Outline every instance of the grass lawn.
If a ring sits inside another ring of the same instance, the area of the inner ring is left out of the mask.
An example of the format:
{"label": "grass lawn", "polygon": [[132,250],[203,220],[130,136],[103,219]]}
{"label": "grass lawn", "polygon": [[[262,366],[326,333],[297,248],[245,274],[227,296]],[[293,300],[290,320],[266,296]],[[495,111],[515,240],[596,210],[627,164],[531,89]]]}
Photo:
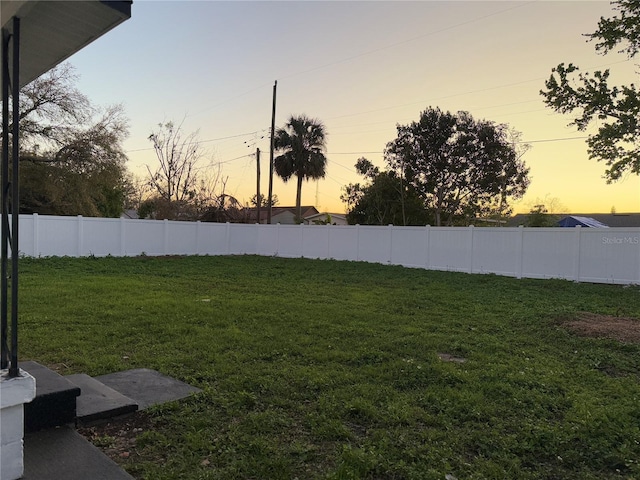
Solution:
{"label": "grass lawn", "polygon": [[[144,429],[134,432],[135,442],[119,462],[137,479],[520,479],[583,479],[640,478],[640,345],[613,340],[582,337],[561,324],[582,312],[640,319],[640,288],[550,280],[520,280],[495,276],[435,272],[361,263],[245,256],[235,257],[20,259],[21,357],[59,368],[60,374],[81,373],[97,375],[139,367],[155,369],[203,389],[202,394],[137,414]],[[94,439],[105,450],[117,439],[100,431]]]}

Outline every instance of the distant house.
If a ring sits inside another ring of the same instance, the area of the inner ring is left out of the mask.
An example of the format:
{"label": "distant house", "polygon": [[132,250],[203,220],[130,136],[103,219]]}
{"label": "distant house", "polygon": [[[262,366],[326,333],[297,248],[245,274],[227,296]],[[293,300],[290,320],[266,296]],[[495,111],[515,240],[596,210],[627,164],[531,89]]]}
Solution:
{"label": "distant house", "polygon": [[[545,214],[550,217],[555,218],[560,218],[559,222],[569,217],[578,218],[587,218],[600,224],[600,228],[605,227],[619,228],[640,227],[640,213],[610,213],[606,214],[600,213],[577,213],[568,215],[566,214],[561,215],[555,214]],[[528,214],[517,214],[509,219],[506,226],[513,227],[527,224]]]}
{"label": "distant house", "polygon": [[324,212],[319,213],[304,217],[304,224],[307,225],[321,224],[342,225],[348,225],[347,217],[343,214]]}
{"label": "distant house", "polygon": [[[272,210],[272,224],[296,224],[295,220],[296,214],[296,207],[295,206],[291,207],[274,207]],[[317,209],[313,206],[301,206],[301,215],[303,219],[309,216],[314,215],[319,213]]]}
{"label": "distant house", "polygon": [[592,228],[609,228],[608,226],[590,217],[580,216],[567,216],[558,221],[558,226],[563,227],[574,227],[578,226]]}
{"label": "distant house", "polygon": [[[271,224],[295,224],[296,208],[295,206],[279,206],[277,207],[272,207]],[[247,221],[247,223],[267,223],[267,216],[268,214],[266,206],[260,209],[260,219],[258,219],[257,210],[255,207],[244,209]],[[309,216],[315,215],[319,213],[317,209],[313,206],[302,206],[301,209],[303,219]]]}
{"label": "distant house", "polygon": [[127,219],[138,219],[139,217],[136,209],[125,209],[120,216],[120,218]]}

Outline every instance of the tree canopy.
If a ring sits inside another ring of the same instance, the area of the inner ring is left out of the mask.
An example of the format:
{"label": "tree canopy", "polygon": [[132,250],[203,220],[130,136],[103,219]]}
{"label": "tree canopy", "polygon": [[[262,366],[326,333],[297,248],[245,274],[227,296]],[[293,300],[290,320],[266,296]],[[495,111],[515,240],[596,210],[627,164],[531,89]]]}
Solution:
{"label": "tree canopy", "polygon": [[367,183],[363,185],[359,183],[346,185],[341,200],[347,204],[347,220],[350,224],[373,225],[426,225],[430,220],[427,212],[415,189],[393,171],[382,171],[365,158],[360,158],[355,165],[357,171],[366,179]]}
{"label": "tree canopy", "polygon": [[387,144],[384,158],[391,170],[399,173],[421,198],[426,209],[432,213],[435,225],[451,225],[470,222],[475,216],[502,215],[510,213],[509,200],[521,198],[529,185],[528,170],[521,156],[527,148],[518,147],[519,135],[505,125],[483,120],[476,120],[467,112],[453,113],[430,107],[422,113],[418,122],[397,126],[398,137]]}
{"label": "tree canopy", "polygon": [[167,202],[187,202],[195,197],[198,182],[197,165],[203,155],[198,138],[198,131],[186,135],[182,128],[182,123],[176,124],[171,121],[158,124],[157,129],[150,134],[148,138],[152,143],[159,163],[154,170],[147,166],[149,183],[158,196]]}
{"label": "tree canopy", "polygon": [[[561,63],[553,69],[550,77],[545,83],[546,90],[540,92],[548,106],[560,113],[575,114],[574,120],[569,124],[576,126],[579,131],[585,131],[590,124],[598,125],[598,132],[589,136],[587,140],[589,158],[604,162],[607,166],[605,177],[607,184],[621,179],[626,172],[640,175],[640,93],[635,85],[609,86],[610,69],[596,71],[592,74],[580,72],[577,65]],[[640,3],[636,0],[619,0],[611,3],[619,14],[609,18],[601,17],[596,31],[592,34],[588,34],[589,39],[597,41],[595,49],[604,55],[617,48],[631,59],[635,57],[640,48]]]}
{"label": "tree canopy", "polygon": [[301,223],[301,193],[303,180],[317,179],[324,178],[327,160],[325,155],[326,143],[326,128],[320,120],[310,118],[304,115],[291,116],[285,126],[276,130],[274,137],[274,149],[282,153],[274,159],[274,167],[276,174],[286,182],[293,176],[297,176],[296,215],[297,221]]}
{"label": "tree canopy", "polygon": [[79,78],[72,65],[65,63],[55,67],[22,88],[20,92],[20,98],[19,117],[22,149],[28,151],[50,150],[64,145],[68,139],[76,134],[79,126],[90,123],[92,118],[97,112],[97,108],[91,104],[88,98],[77,89],[76,84]]}
{"label": "tree canopy", "polygon": [[123,210],[126,198],[132,187],[126,167],[126,156],[123,149],[123,142],[128,134],[128,122],[121,106],[114,106],[104,109],[96,108],[75,86],[77,76],[70,64],[62,64],[21,89],[19,118],[21,133],[20,169],[20,212],[29,213],[118,217]]}

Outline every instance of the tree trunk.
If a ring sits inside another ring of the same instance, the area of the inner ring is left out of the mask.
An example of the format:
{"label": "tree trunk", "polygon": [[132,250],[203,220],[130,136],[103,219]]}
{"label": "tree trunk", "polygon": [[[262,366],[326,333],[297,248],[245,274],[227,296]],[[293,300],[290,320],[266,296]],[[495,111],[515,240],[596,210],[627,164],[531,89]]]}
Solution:
{"label": "tree trunk", "polygon": [[303,176],[299,175],[297,177],[297,185],[296,208],[296,220],[295,218],[296,223],[302,223],[303,221],[302,217],[301,216],[301,193]]}

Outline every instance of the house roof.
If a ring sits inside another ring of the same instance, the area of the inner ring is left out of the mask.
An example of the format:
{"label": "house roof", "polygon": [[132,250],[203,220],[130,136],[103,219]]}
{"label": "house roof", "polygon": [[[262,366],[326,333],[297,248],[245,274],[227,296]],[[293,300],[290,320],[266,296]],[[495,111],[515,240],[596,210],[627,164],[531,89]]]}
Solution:
{"label": "house roof", "polygon": [[610,214],[585,214],[582,216],[588,216],[610,227],[640,227],[640,213],[617,213],[613,214],[609,213]]}
{"label": "house roof", "polygon": [[[549,216],[557,218],[563,218],[567,216],[580,217],[588,217],[608,227],[621,228],[640,227],[640,213],[577,213],[573,214],[548,214]],[[518,214],[510,218],[506,226],[514,226],[525,225],[527,220],[528,214]]]}
{"label": "house roof", "polygon": [[564,227],[568,227],[583,226],[593,228],[609,228],[608,225],[602,223],[590,217],[582,216],[568,216],[558,221],[559,226]]}
{"label": "house roof", "polygon": [[320,212],[315,214],[306,216],[303,218],[306,220],[312,221],[315,219],[323,219],[329,216],[333,219],[334,218],[338,218],[343,220],[346,221],[346,215],[343,213]]}
{"label": "house roof", "polygon": [[138,219],[140,218],[136,209],[125,209],[120,216],[120,218],[129,219]]}
{"label": "house roof", "polygon": [[[272,207],[272,218],[283,213],[290,213],[294,215],[296,214],[296,206],[279,206],[277,207]],[[318,214],[318,210],[313,206],[301,206],[302,216],[304,218],[309,217],[307,216]],[[254,223],[257,219],[257,207],[249,207],[244,209],[247,214],[247,220]],[[260,213],[260,219],[266,221],[267,217],[267,207],[262,207]]]}
{"label": "house roof", "polygon": [[[97,0],[53,1],[41,0],[0,0],[0,25],[12,32],[12,20],[14,16],[20,18],[20,87],[24,86],[37,78],[130,17],[132,0],[119,0],[115,1]],[[0,75],[0,89],[2,80]],[[10,51],[10,63],[12,55]]]}

